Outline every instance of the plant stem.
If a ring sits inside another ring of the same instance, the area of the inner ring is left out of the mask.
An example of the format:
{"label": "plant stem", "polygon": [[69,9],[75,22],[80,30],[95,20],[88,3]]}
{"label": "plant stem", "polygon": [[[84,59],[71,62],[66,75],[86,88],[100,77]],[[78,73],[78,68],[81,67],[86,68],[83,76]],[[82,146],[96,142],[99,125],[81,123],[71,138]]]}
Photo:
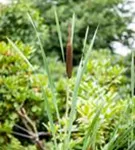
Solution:
{"label": "plant stem", "polygon": [[[131,99],[132,103],[131,101],[131,107],[130,108],[132,109],[131,118],[132,125],[133,127],[134,117],[133,119],[134,111],[134,103],[135,105],[134,98],[134,82],[135,84],[134,77],[134,52],[132,49],[131,56]],[[134,132],[132,128],[131,133],[131,140],[130,138],[131,142],[130,140],[129,143],[130,145],[132,140],[133,141],[134,136]]]}

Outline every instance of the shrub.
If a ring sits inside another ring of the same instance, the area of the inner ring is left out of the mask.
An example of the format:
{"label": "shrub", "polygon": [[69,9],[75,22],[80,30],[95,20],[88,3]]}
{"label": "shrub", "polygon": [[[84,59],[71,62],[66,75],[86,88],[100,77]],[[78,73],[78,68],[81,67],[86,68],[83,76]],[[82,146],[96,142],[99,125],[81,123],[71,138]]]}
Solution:
{"label": "shrub", "polygon": [[[10,142],[11,137],[10,134],[15,123],[19,123],[20,125],[20,120],[17,112],[22,106],[26,109],[28,114],[32,117],[33,121],[37,124],[39,124],[39,121],[42,117],[38,119],[42,112],[44,106],[43,105],[43,101],[41,91],[39,84],[40,83],[36,81],[37,75],[40,80],[42,80],[42,85],[46,86],[47,84],[47,79],[45,76],[38,74],[34,75],[34,73],[26,63],[20,56],[10,45],[3,42],[1,42],[0,45],[0,98],[0,133],[4,136],[0,136],[0,143],[1,147],[6,145],[6,144]],[[26,57],[30,59],[33,52],[33,51],[30,46],[25,46],[21,43],[17,43],[18,46],[22,51]],[[13,141],[11,140],[11,145],[14,140]],[[7,144],[7,147],[11,147],[9,146]],[[36,70],[36,65],[35,68]],[[34,112],[34,117],[33,115]]]}
{"label": "shrub", "polygon": [[44,19],[41,16],[39,10],[34,7],[30,1],[28,3],[28,1],[25,3],[13,3],[4,7],[1,11],[0,18],[1,22],[0,23],[0,35],[1,33],[0,40],[3,41],[7,41],[6,39],[7,37],[12,38],[13,41],[21,41],[25,43],[31,43],[38,44],[36,38],[35,39],[35,34],[33,30],[32,26],[28,18],[27,13],[29,12],[34,20],[37,27],[41,36],[44,40],[47,39],[47,34],[48,30],[46,25],[43,24]]}

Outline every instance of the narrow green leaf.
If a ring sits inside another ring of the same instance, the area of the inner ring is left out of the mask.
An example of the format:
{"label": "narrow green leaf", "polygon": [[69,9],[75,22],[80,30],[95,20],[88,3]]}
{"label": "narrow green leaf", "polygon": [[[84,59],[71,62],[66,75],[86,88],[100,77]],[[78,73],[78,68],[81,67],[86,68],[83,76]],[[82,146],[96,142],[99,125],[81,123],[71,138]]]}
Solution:
{"label": "narrow green leaf", "polygon": [[89,25],[86,30],[85,37],[83,45],[83,51],[82,49],[83,56],[85,54],[86,44],[88,37],[89,29]]}
{"label": "narrow green leaf", "polygon": [[60,44],[62,56],[63,62],[65,62],[64,51],[62,39],[62,36],[60,26],[58,17],[56,9],[56,7],[54,7],[54,11],[56,24],[58,36]]}
{"label": "narrow green leaf", "polygon": [[134,82],[135,84],[134,77],[134,51],[132,49],[131,55],[132,53],[131,62],[131,95],[133,99],[134,96]]}
{"label": "narrow green leaf", "polygon": [[7,37],[8,42],[11,44],[14,49],[24,60],[29,66],[31,68],[32,68],[33,71],[34,69],[32,65],[25,56],[19,48]]}
{"label": "narrow green leaf", "polygon": [[75,14],[73,14],[72,19],[72,26],[71,39],[71,44],[73,45],[74,34],[75,24]]}
{"label": "narrow green leaf", "polygon": [[60,122],[60,116],[57,104],[56,94],[56,90],[54,86],[54,81],[52,79],[50,71],[48,67],[49,65],[48,64],[46,55],[44,50],[43,47],[39,34],[34,23],[34,22],[31,17],[30,14],[27,14],[32,25],[34,29],[38,39],[42,55],[43,59],[44,66],[49,80],[49,86],[50,86],[53,97],[53,102],[56,112],[57,117],[59,122]]}
{"label": "narrow green leaf", "polygon": [[[134,87],[135,89],[134,85],[135,83],[134,76],[135,78],[134,67],[135,67],[134,64],[134,52],[132,49],[131,56],[131,98],[132,102],[130,108],[131,106],[132,112],[132,116],[134,113],[134,108],[135,104],[134,99]],[[134,132],[132,129],[131,134],[131,139],[129,139],[129,143],[131,143],[130,140],[133,141]],[[133,118],[132,120],[132,126],[133,124]],[[130,122],[129,121],[129,123],[130,123]]]}

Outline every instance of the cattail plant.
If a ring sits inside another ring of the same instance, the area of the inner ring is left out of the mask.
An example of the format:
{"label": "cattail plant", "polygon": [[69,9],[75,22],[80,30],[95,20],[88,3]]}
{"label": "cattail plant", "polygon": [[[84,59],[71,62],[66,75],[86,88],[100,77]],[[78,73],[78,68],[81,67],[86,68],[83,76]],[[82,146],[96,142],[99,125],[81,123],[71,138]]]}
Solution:
{"label": "cattail plant", "polygon": [[[68,29],[68,39],[66,49],[66,67],[67,79],[67,83],[66,112],[66,117],[67,121],[65,126],[64,127],[64,133],[61,147],[59,147],[59,138],[57,141],[57,135],[61,135],[59,136],[62,137],[62,133],[60,131],[58,132],[56,131],[54,119],[53,114],[45,89],[40,82],[39,83],[41,87],[43,95],[44,101],[44,107],[46,111],[48,118],[50,126],[50,131],[49,131],[52,136],[53,143],[53,147],[55,147],[51,149],[60,150],[70,150],[70,144],[72,131],[73,127],[73,123],[75,119],[76,114],[76,110],[78,98],[79,87],[88,62],[89,60],[90,55],[96,36],[98,28],[96,30],[94,34],[90,44],[87,50],[86,49],[86,42],[88,31],[87,29],[83,50],[86,54],[85,55],[81,60],[78,69],[76,77],[75,84],[74,88],[72,92],[72,97],[71,97],[70,96],[70,91],[69,80],[72,76],[73,60],[73,39],[74,29],[75,19],[75,15],[73,14],[72,24],[69,24]],[[59,112],[57,104],[56,93],[55,95],[56,89],[55,91],[54,81],[52,80],[51,73],[50,73],[46,56],[39,34],[33,21],[30,15],[28,13],[28,16],[32,24],[36,34],[42,54],[44,66],[46,72],[48,77],[49,84],[53,97],[52,96],[52,101],[56,110],[56,112],[58,120],[59,125],[61,125]],[[89,131],[93,131],[94,125],[95,124],[97,124],[98,119],[95,119],[92,124],[91,130],[88,130],[88,132],[84,138],[84,141],[82,149],[85,150],[89,147],[92,138],[95,133],[96,132],[93,132],[91,138],[89,133],[92,133]],[[40,140],[38,131],[34,127],[34,134],[31,135],[30,133],[30,138],[33,138],[33,135],[35,135],[36,139],[34,141],[38,149],[44,149],[44,145],[42,145],[42,141]],[[58,34],[63,58],[64,61],[64,54],[62,42],[62,36],[60,31],[60,27],[58,17],[56,12],[55,10],[55,15]],[[22,57],[32,70],[34,70],[33,67],[29,61],[10,39],[9,42],[13,47],[20,55]],[[99,111],[95,114],[95,118],[98,118],[99,112]],[[71,103],[69,106],[69,102],[70,98],[71,98]],[[36,78],[38,82],[39,81],[40,81],[39,78]],[[33,133],[33,129],[32,132]]]}

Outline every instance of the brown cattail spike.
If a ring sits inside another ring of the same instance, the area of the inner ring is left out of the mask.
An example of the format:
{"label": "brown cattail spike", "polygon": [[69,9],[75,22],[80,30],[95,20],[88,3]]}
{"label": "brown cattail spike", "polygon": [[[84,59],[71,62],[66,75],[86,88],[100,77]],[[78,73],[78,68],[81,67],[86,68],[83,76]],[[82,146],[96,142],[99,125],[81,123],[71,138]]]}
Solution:
{"label": "brown cattail spike", "polygon": [[71,26],[69,23],[68,32],[68,40],[66,50],[66,70],[68,78],[71,78],[72,74],[73,59],[73,50],[71,38]]}

